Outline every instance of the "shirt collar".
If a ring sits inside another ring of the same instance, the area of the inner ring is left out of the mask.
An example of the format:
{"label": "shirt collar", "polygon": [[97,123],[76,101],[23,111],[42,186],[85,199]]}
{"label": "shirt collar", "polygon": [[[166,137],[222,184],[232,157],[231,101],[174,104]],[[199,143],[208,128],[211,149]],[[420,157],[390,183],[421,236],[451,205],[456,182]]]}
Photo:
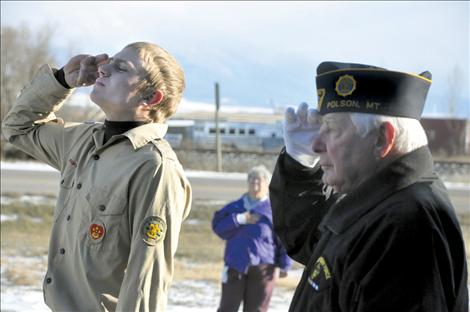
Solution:
{"label": "shirt collar", "polygon": [[433,163],[431,155],[427,145],[401,157],[379,172],[368,180],[352,193],[345,196],[332,206],[320,225],[321,230],[329,229],[336,234],[342,233],[379,203],[392,194],[399,190],[419,181],[433,181],[439,178],[433,172]]}
{"label": "shirt collar", "polygon": [[168,128],[168,124],[156,123],[150,123],[143,125],[134,128],[122,134],[130,140],[135,150],[140,148],[152,140],[161,139],[165,136]]}

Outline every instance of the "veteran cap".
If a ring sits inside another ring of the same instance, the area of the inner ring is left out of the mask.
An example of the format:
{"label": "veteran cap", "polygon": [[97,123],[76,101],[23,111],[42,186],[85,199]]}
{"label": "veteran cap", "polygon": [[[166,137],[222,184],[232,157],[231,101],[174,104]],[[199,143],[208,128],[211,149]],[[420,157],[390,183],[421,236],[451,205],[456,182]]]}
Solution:
{"label": "veteran cap", "polygon": [[321,115],[336,112],[358,112],[419,119],[423,110],[425,101],[431,82],[431,76],[430,72],[424,72],[419,75],[415,74],[393,71],[369,65],[333,62],[323,62],[318,66],[316,80],[318,99],[318,110]]}

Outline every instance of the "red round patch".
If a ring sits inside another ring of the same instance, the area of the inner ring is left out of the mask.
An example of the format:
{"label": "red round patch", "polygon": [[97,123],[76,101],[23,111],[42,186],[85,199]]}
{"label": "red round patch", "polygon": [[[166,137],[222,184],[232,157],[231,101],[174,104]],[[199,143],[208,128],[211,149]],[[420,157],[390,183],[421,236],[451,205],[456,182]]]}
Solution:
{"label": "red round patch", "polygon": [[92,239],[97,240],[104,236],[105,231],[103,226],[95,223],[92,223],[89,229],[89,234]]}

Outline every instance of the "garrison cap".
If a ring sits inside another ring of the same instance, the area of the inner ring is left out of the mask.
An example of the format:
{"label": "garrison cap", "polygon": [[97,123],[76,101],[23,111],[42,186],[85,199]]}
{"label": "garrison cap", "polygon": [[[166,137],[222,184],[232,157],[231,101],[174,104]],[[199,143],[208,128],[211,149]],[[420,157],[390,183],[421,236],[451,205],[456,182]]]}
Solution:
{"label": "garrison cap", "polygon": [[321,115],[337,112],[357,112],[420,119],[423,110],[426,97],[431,84],[431,73],[426,71],[419,75],[415,74],[393,71],[369,65],[333,62],[323,62],[318,66],[316,80],[318,99],[318,110]]}

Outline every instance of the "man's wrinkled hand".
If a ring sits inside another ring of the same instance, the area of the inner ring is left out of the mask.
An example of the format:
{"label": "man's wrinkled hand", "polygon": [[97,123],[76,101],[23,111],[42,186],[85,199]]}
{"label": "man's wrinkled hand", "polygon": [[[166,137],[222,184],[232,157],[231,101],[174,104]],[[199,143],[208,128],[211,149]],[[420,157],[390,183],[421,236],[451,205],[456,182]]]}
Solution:
{"label": "man's wrinkled hand", "polygon": [[81,54],[75,56],[70,59],[68,63],[64,67],[64,72],[66,83],[71,87],[77,87],[88,86],[94,84],[98,76],[98,66],[104,63],[108,60],[108,54],[101,54],[96,56]]}
{"label": "man's wrinkled hand", "polygon": [[286,152],[293,158],[303,165],[309,167],[314,167],[318,160],[318,155],[313,152],[313,143],[317,136],[321,125],[320,122],[321,117],[318,115],[318,111],[312,108],[310,110],[307,103],[303,103],[298,106],[296,113],[292,107],[288,107],[285,112],[285,119],[283,124],[284,128],[284,140],[286,148]]}

